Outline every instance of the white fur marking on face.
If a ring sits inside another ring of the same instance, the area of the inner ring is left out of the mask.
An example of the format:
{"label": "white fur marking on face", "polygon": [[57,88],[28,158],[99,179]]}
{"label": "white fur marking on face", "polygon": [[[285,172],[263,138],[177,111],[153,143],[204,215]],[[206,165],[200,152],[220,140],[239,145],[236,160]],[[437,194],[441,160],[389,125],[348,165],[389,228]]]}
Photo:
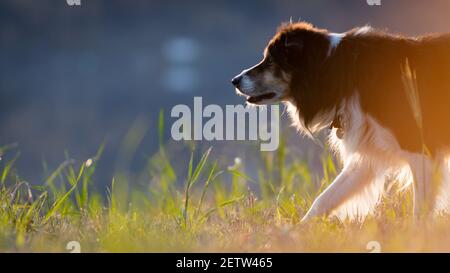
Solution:
{"label": "white fur marking on face", "polygon": [[337,48],[337,47],[341,41],[344,36],[345,38],[345,34],[343,33],[330,33],[329,35],[330,45],[328,53],[329,56],[333,50]]}
{"label": "white fur marking on face", "polygon": [[265,82],[269,84],[273,84],[276,81],[275,78],[271,72],[264,72],[263,77]]}

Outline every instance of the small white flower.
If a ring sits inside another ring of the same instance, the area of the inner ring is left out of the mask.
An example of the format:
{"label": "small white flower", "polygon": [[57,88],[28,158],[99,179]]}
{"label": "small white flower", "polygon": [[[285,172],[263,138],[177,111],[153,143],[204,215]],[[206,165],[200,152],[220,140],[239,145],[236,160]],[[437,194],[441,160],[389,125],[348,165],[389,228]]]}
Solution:
{"label": "small white flower", "polygon": [[234,159],[234,163],[236,167],[237,165],[237,167],[241,165],[242,163],[242,162],[241,158],[237,157]]}
{"label": "small white flower", "polygon": [[86,159],[85,165],[86,167],[90,167],[93,163],[93,161],[90,157],[87,161]]}
{"label": "small white flower", "polygon": [[228,170],[235,170],[239,169],[242,163],[242,160],[238,157],[237,156],[234,160],[233,165],[229,166],[228,165]]}

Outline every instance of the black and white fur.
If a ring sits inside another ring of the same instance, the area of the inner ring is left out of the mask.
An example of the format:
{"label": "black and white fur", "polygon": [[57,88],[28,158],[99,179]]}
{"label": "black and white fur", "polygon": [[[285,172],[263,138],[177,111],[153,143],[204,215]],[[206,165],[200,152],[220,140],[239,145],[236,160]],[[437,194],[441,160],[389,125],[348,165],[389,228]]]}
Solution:
{"label": "black and white fur", "polygon": [[[313,218],[333,214],[342,219],[362,219],[374,211],[386,187],[386,181],[396,181],[403,188],[412,187],[414,195],[414,215],[420,215],[425,208],[438,212],[448,212],[450,199],[448,149],[450,142],[450,35],[433,35],[413,38],[390,34],[367,27],[357,28],[341,34],[331,33],[326,30],[318,29],[307,23],[284,24],[267,46],[263,59],[260,63],[236,76],[232,81],[239,94],[246,96],[249,103],[260,105],[281,102],[286,104],[296,127],[306,135],[312,136],[317,132],[331,127],[329,134],[329,142],[343,162],[343,169],[329,187],[320,194],[302,220],[307,221]],[[402,79],[406,62],[416,75],[419,95],[423,132],[422,138]],[[426,156],[423,152],[423,141],[429,152]],[[339,126],[333,126],[337,116],[340,121]],[[437,176],[439,183],[433,183]]]}

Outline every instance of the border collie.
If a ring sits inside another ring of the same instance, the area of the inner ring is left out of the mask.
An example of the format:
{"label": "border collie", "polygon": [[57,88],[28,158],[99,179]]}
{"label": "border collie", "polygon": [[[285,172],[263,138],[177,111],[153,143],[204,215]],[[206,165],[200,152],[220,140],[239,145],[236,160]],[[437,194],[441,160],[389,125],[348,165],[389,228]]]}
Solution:
{"label": "border collie", "polygon": [[304,22],[283,24],[266,47],[262,61],[233,78],[232,82],[239,94],[246,97],[248,103],[259,105],[282,102],[286,105],[294,126],[306,135],[313,137],[321,130],[329,130],[329,143],[343,163],[343,169],[330,186],[320,194],[302,220],[306,221],[316,217],[335,215],[340,219],[362,220],[374,211],[384,192],[395,182],[402,189],[412,187],[414,206],[413,213],[418,216],[433,212],[446,212],[449,208],[449,167],[447,148],[450,143],[450,35],[434,35],[419,37],[407,37],[387,33],[367,27],[357,28],[341,34],[333,33]]}

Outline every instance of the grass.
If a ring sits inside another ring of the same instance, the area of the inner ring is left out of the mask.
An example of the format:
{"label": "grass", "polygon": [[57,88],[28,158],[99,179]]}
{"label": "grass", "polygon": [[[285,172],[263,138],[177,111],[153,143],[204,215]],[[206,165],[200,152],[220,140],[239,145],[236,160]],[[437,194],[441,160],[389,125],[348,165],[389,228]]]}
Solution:
{"label": "grass", "polygon": [[[318,219],[305,225],[298,223],[314,199],[335,177],[340,168],[326,148],[322,156],[322,173],[312,172],[306,161],[291,153],[286,140],[282,140],[280,147],[276,152],[258,152],[255,161],[258,165],[255,177],[247,174],[246,162],[236,157],[229,165],[212,148],[202,149],[191,142],[185,144],[191,154],[185,168],[175,168],[173,161],[179,155],[168,153],[163,138],[164,124],[161,111],[159,126],[159,151],[150,158],[139,176],[131,176],[125,170],[115,174],[105,196],[94,190],[96,168],[105,146],[100,147],[93,157],[78,162],[67,155],[65,160],[40,183],[33,185],[21,179],[15,165],[19,157],[16,145],[0,146],[0,252],[68,252],[73,246],[73,241],[79,242],[82,252],[301,252],[370,252],[378,242],[383,252],[450,252],[450,217],[442,216],[431,222],[414,220],[412,216],[412,201],[411,192],[398,193],[395,189],[388,191],[376,214],[368,217],[364,223],[342,223],[332,218]],[[143,133],[137,123],[138,134],[127,133],[128,144],[123,145],[128,150],[135,151]],[[132,183],[134,179],[147,183]],[[412,85],[405,79],[405,85]]]}
{"label": "grass", "polygon": [[[449,251],[449,218],[441,218],[432,224],[414,223],[411,214],[410,196],[393,195],[380,205],[379,213],[371,217],[363,224],[341,223],[333,219],[320,219],[308,225],[300,225],[299,221],[311,204],[315,196],[331,181],[338,171],[330,154],[325,152],[323,156],[323,178],[318,179],[308,168],[304,161],[295,160],[295,155],[290,155],[284,141],[276,153],[260,153],[260,165],[258,178],[252,178],[243,172],[245,163],[237,158],[231,166],[223,166],[214,158],[214,150],[208,149],[196,157],[197,150],[191,146],[191,155],[186,172],[177,172],[173,166],[163,144],[157,154],[151,157],[146,168],[151,184],[145,189],[133,189],[122,175],[118,175],[113,179],[106,198],[92,190],[93,176],[97,163],[101,160],[102,146],[95,156],[80,163],[69,158],[50,174],[42,186],[32,185],[21,180],[14,167],[18,157],[13,146],[1,147],[0,222],[0,251],[67,252],[66,247],[70,241],[79,241],[82,252],[160,252],[186,251],[281,252],[287,251],[316,252],[369,252],[371,241],[378,241],[383,251]],[[184,186],[180,185],[175,181],[184,181]]]}
{"label": "grass", "polygon": [[[448,251],[448,219],[441,219],[433,225],[414,225],[407,206],[398,206],[394,199],[402,197],[396,195],[380,207],[381,213],[368,219],[363,225],[338,222],[332,219],[319,219],[310,225],[299,225],[299,220],[317,194],[336,174],[336,169],[329,154],[323,155],[324,177],[317,188],[311,174],[303,162],[294,162],[285,165],[276,163],[286,160],[284,151],[273,154],[262,154],[262,162],[271,166],[260,170],[260,178],[253,180],[242,173],[243,163],[236,160],[234,165],[221,170],[217,161],[211,159],[213,152],[209,148],[195,163],[194,156],[190,159],[184,187],[178,187],[175,182],[179,174],[174,171],[163,148],[149,162],[149,171],[156,178],[146,192],[128,189],[125,181],[115,178],[110,187],[106,203],[101,195],[88,191],[102,149],[92,159],[78,164],[71,160],[65,162],[51,174],[43,186],[34,186],[20,180],[14,170],[15,157],[2,163],[2,181],[0,193],[0,251],[36,251],[65,252],[67,244],[72,241],[80,241],[81,251],[97,252],[188,251],[316,251],[346,251],[367,252],[366,245],[372,241],[379,241],[384,251]],[[227,177],[231,183],[231,187],[226,187]],[[256,193],[249,188],[256,188]]]}

